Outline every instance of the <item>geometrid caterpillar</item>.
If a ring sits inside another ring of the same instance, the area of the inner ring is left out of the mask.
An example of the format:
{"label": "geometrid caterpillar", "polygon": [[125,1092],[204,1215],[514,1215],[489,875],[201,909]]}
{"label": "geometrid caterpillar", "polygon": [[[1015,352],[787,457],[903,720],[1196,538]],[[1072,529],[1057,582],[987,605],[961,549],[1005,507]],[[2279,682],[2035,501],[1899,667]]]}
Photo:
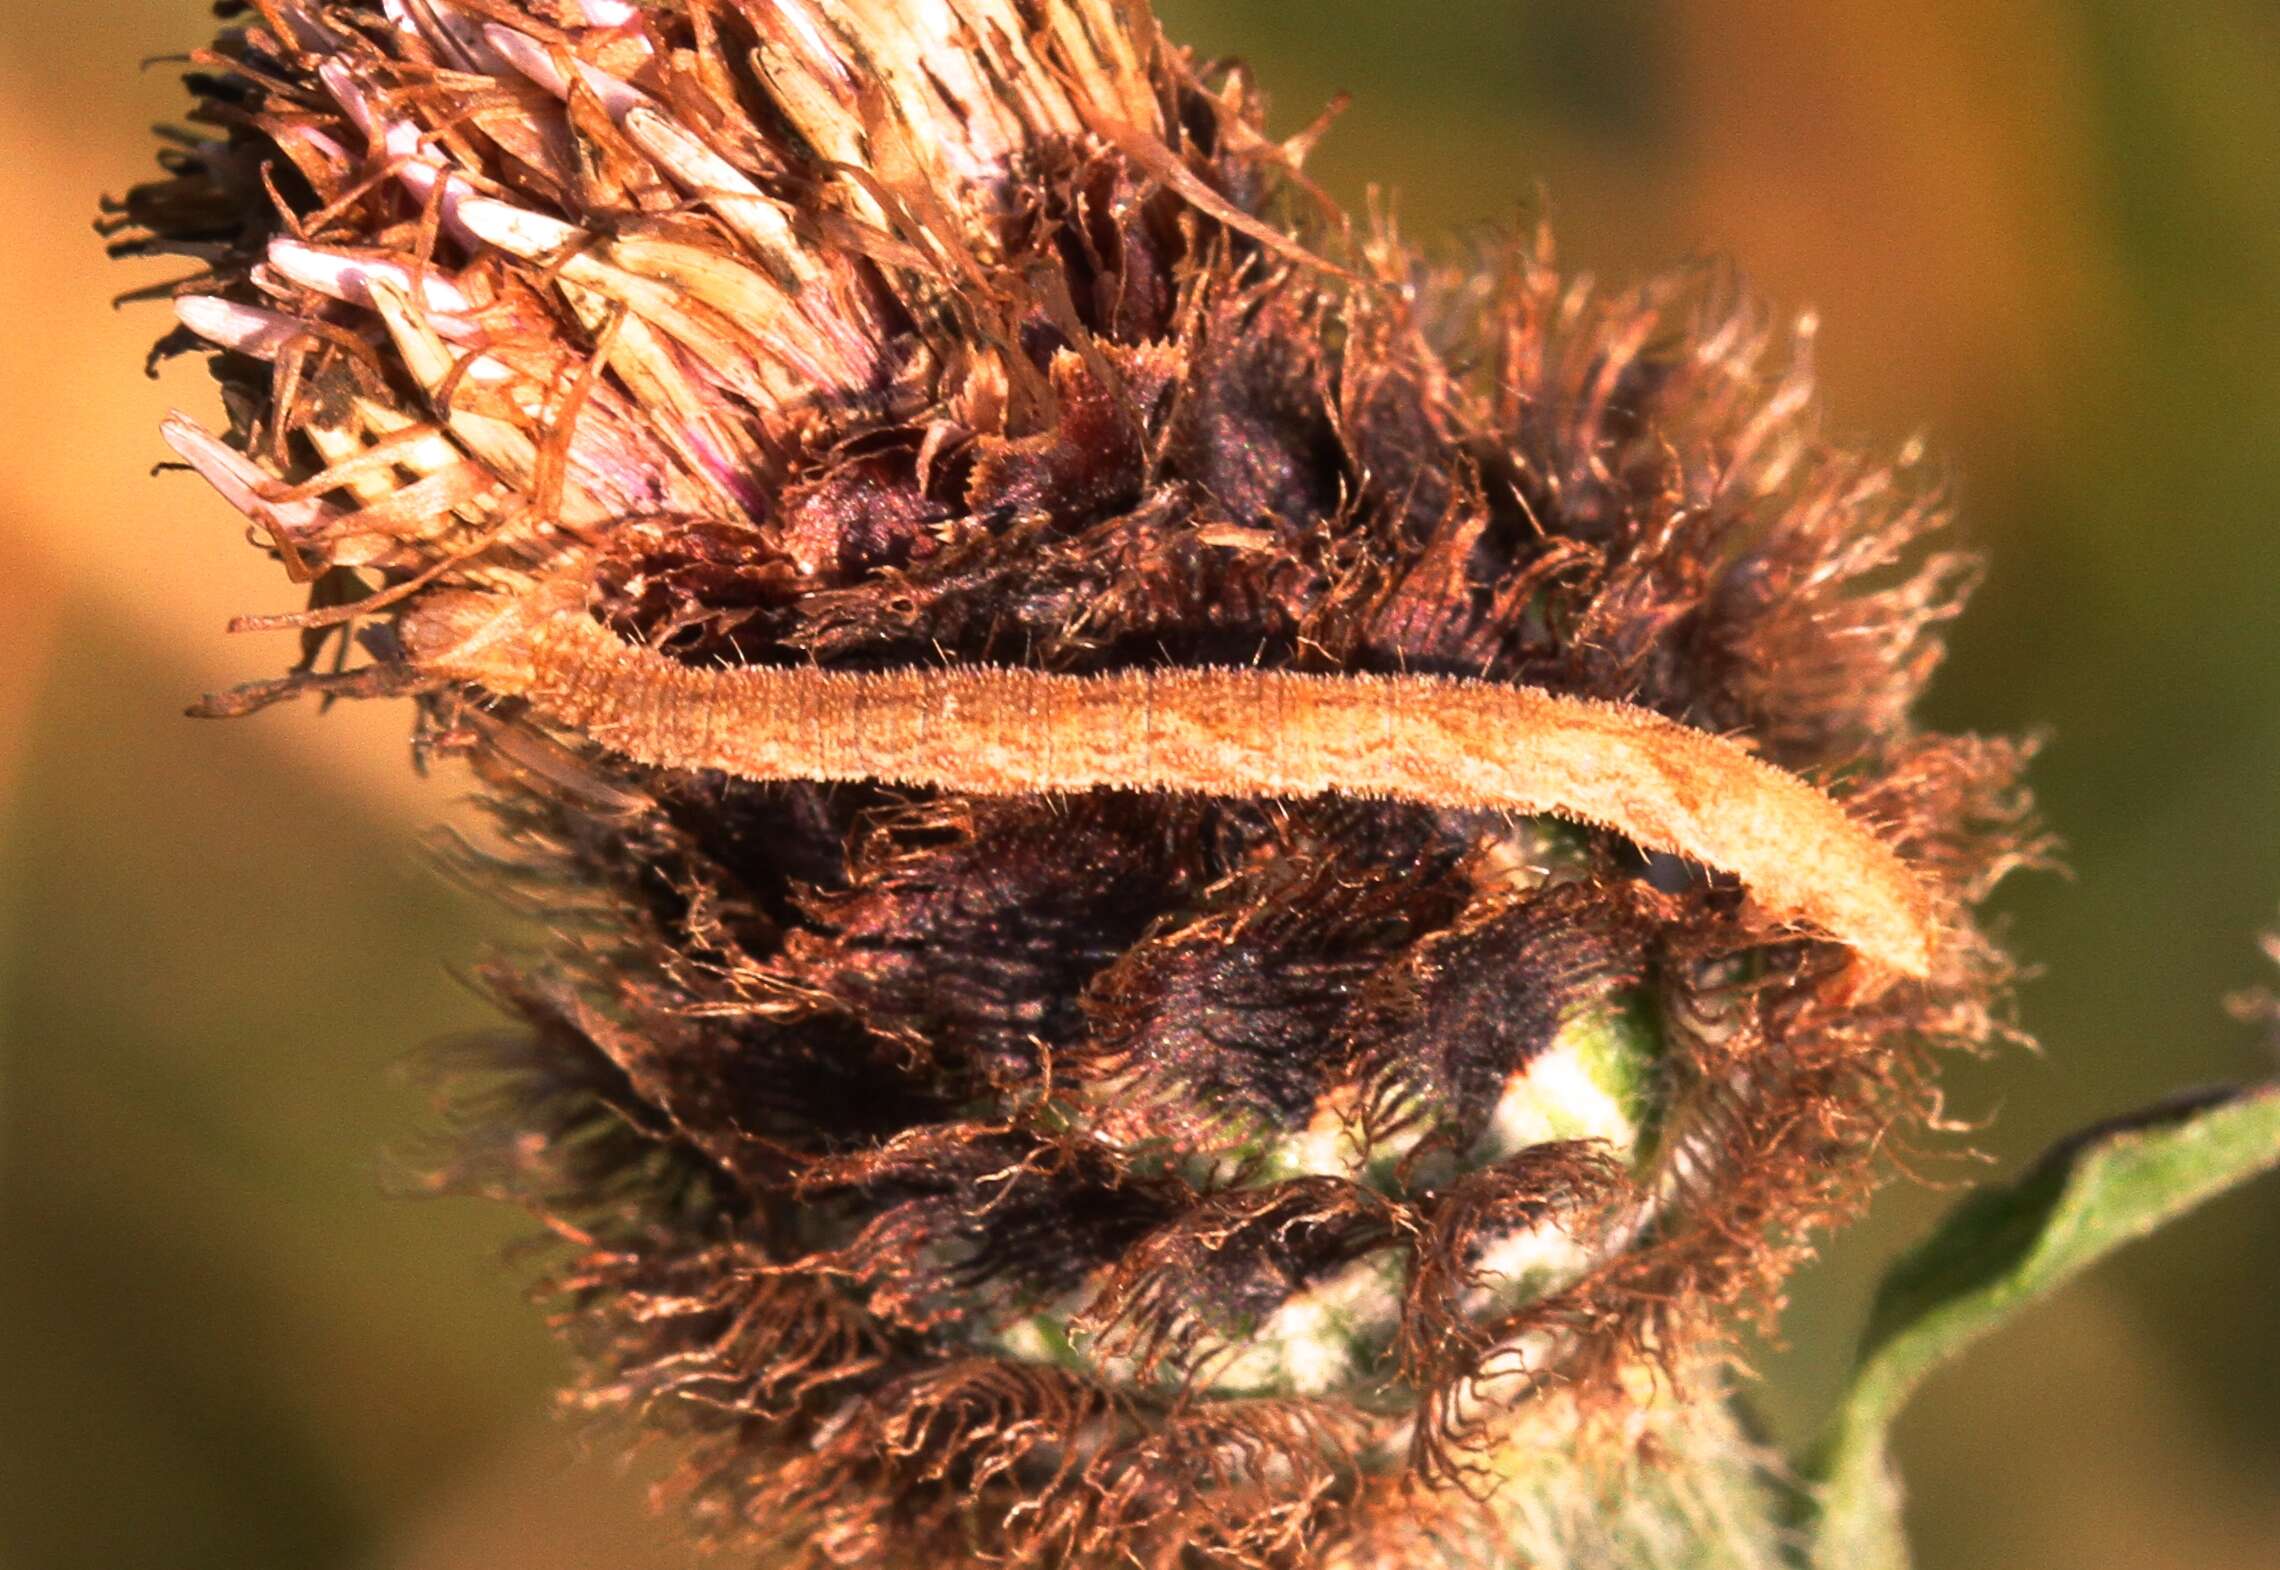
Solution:
{"label": "geometrid caterpillar", "polygon": [[588,616],[574,594],[543,591],[513,596],[450,592],[422,602],[398,627],[412,662],[427,674],[480,684],[647,766],[715,770],[752,780],[874,781],[987,796],[1115,788],[1279,798],[1335,793],[1559,817],[1612,829],[1644,848],[1671,852],[1737,877],[1769,916],[1819,928],[1877,966],[1913,978],[1928,975],[1941,924],[1927,889],[1891,849],[1822,792],[1727,741],[1637,707],[1476,680],[1212,668],[1140,670],[1081,676],[990,666],[857,672],[794,668],[696,669],[620,639]]}

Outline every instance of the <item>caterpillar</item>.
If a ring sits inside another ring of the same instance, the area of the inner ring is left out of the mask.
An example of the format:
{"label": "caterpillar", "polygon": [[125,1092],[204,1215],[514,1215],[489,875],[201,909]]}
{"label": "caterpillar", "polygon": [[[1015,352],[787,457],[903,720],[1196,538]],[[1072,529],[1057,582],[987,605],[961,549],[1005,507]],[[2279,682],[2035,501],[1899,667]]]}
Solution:
{"label": "caterpillar", "polygon": [[752,780],[870,781],[988,796],[1111,788],[1290,798],[1335,792],[1461,809],[1498,809],[1588,823],[1736,877],[1768,916],[1821,930],[1882,970],[1917,979],[1929,975],[1942,924],[1933,898],[1902,858],[1826,793],[1724,739],[1635,706],[1486,681],[1428,675],[1348,675],[1211,667],[1069,675],[999,665],[851,672],[806,668],[699,669],[620,639],[555,590],[509,595],[462,592],[430,597],[398,624],[407,655],[424,673],[526,701],[542,715],[646,766],[717,770]]}

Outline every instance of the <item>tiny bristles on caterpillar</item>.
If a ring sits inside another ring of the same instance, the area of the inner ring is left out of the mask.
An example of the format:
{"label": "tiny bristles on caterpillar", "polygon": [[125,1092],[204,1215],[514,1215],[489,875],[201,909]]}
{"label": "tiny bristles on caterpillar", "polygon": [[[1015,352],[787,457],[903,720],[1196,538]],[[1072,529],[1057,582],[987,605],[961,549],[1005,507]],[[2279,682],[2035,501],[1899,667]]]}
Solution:
{"label": "tiny bristles on caterpillar", "polygon": [[1766,915],[1821,930],[1871,963],[1912,978],[1928,975],[1942,923],[1927,889],[1895,852],[1827,795],[1731,742],[1638,707],[1471,679],[1187,667],[1075,676],[993,665],[846,673],[812,668],[697,669],[613,635],[571,597],[543,591],[511,597],[463,592],[432,597],[399,625],[407,654],[422,671],[529,702],[544,717],[648,766],[721,771],[750,780],[869,781],[982,795],[1034,794],[1112,788],[1280,798],[1336,793],[1558,817],[1597,826],[1738,878]]}

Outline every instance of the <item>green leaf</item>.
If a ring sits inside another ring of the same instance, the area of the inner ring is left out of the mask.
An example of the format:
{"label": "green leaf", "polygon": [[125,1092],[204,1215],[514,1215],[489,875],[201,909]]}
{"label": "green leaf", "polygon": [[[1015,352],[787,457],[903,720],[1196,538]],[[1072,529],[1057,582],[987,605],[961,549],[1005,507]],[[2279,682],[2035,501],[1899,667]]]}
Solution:
{"label": "green leaf", "polygon": [[2011,1188],[1979,1192],[1958,1206],[1928,1240],[1892,1267],[1877,1295],[1849,1390],[1807,1470],[1819,1487],[1814,1559],[1825,1570],[1903,1570],[1909,1561],[1900,1515],[1900,1488],[1887,1451],[1889,1426],[1926,1374],[2110,1251],[2150,1232],[2208,1198],[2280,1162],[2280,1084],[2200,1094],[2082,1132],[2053,1149]]}

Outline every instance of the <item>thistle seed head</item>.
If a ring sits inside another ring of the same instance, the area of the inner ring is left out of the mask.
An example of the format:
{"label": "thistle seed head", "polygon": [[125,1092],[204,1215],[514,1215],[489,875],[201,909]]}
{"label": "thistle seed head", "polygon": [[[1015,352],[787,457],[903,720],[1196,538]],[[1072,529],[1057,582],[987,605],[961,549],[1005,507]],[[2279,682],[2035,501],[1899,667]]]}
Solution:
{"label": "thistle seed head", "polygon": [[564,1245],[548,1287],[584,1364],[582,1398],[686,1433],[689,1490],[708,1531],[798,1563],[1406,1562],[1466,1497],[1445,1484],[1535,1413],[1626,1412],[1735,1311],[1764,1313],[1810,1230],[1855,1202],[1876,1151],[1926,1118],[1931,1056],[1993,1039],[2005,968],[1968,913],[2000,874],[2033,853],[2013,744],[1922,732],[1909,715],[1972,574],[1922,476],[1827,443],[1809,398],[1809,328],[1784,335],[1716,276],[1685,275],[1619,295],[1561,275],[1541,234],[1441,267],[1327,202],[1239,69],[1199,67],[1134,0],[262,0],[196,60],[201,132],[118,205],[119,249],[195,258],[165,350],[211,352],[227,427],[176,416],[163,433],[310,594],[295,670],[206,705],[230,713],[298,692],[416,695],[424,745],[470,758],[514,854],[485,875],[530,892],[563,934],[551,958],[489,973],[524,1033],[462,1064],[450,1181],[534,1206]]}

